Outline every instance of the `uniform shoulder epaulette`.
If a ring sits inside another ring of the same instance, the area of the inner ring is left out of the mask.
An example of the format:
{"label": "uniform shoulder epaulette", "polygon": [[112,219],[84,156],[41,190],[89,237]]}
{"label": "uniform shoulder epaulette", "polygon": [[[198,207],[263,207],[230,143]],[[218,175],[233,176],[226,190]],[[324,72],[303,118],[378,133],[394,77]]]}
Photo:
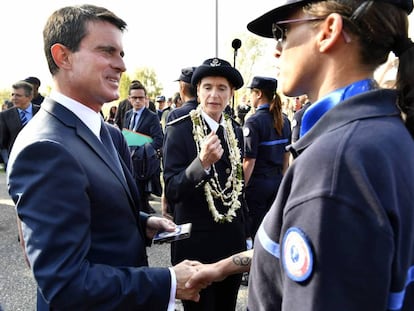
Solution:
{"label": "uniform shoulder epaulette", "polygon": [[241,124],[233,117],[227,114],[227,115],[229,118],[230,120],[231,118],[232,123],[238,125],[236,126],[241,126]]}
{"label": "uniform shoulder epaulette", "polygon": [[182,121],[187,119],[190,118],[190,114],[185,114],[187,115],[184,115],[167,123],[166,126],[169,126],[182,122]]}

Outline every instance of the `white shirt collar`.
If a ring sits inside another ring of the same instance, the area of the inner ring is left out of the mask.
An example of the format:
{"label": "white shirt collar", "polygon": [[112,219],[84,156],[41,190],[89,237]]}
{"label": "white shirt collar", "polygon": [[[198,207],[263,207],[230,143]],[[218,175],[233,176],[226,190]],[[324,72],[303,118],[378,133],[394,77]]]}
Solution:
{"label": "white shirt collar", "polygon": [[212,131],[217,132],[219,125],[222,125],[224,130],[225,130],[225,120],[223,114],[222,115],[220,121],[220,123],[217,122],[209,116],[202,110],[201,109],[201,114],[203,118],[206,122]]}
{"label": "white shirt collar", "polygon": [[53,90],[49,96],[52,99],[65,107],[75,114],[100,140],[100,135],[101,123],[102,119],[101,115],[83,104],[68,97],[57,91]]}

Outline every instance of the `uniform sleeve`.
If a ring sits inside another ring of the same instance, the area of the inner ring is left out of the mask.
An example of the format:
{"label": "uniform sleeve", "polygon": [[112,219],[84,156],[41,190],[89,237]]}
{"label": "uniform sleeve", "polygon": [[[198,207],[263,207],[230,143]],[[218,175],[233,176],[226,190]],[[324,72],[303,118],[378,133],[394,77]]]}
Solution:
{"label": "uniform sleeve", "polygon": [[259,143],[259,133],[257,127],[251,118],[249,118],[246,122],[243,128],[244,144],[244,157],[251,158],[257,158]]}
{"label": "uniform sleeve", "polygon": [[[359,310],[385,310],[386,302],[390,284],[390,271],[393,259],[393,252],[394,246],[390,232],[378,222],[378,218],[366,207],[349,205],[345,201],[321,196],[305,202],[291,209],[286,213],[282,230],[281,255],[284,275],[283,300],[283,310],[334,310],[338,311]],[[310,247],[310,255],[301,257],[309,259],[312,257],[311,274],[306,280],[300,281],[294,280],[295,272],[295,256],[297,252],[293,251],[298,244],[289,244],[288,231],[293,228],[300,230],[304,235],[304,240]]]}
{"label": "uniform sleeve", "polygon": [[166,131],[163,150],[164,171],[165,191],[167,198],[172,202],[176,202],[185,195],[188,194],[188,189],[193,189],[196,187],[201,187],[210,176],[205,171],[197,154],[196,147],[192,133],[191,121],[189,124],[178,124],[170,126],[167,126]]}

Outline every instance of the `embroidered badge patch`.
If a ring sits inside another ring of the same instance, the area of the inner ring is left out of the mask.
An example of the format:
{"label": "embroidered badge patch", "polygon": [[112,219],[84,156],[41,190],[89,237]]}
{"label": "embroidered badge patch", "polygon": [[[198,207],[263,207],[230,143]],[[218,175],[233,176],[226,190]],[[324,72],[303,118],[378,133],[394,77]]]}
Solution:
{"label": "embroidered badge patch", "polygon": [[310,245],[309,240],[305,234],[302,230],[296,227],[293,227],[288,229],[284,236],[282,243],[282,261],[284,269],[290,279],[297,282],[301,282],[307,280],[310,276],[313,270],[313,256],[312,249]]}
{"label": "embroidered badge patch", "polygon": [[243,130],[243,134],[245,137],[249,136],[250,132],[250,129],[248,127],[244,127]]}

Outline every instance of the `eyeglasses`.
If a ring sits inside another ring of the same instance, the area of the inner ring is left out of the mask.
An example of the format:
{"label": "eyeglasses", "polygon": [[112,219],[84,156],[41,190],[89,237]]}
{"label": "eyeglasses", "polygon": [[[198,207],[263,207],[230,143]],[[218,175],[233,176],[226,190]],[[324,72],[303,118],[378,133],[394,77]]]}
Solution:
{"label": "eyeglasses", "polygon": [[284,41],[286,40],[287,32],[287,25],[294,23],[298,23],[311,22],[323,20],[326,18],[318,17],[309,17],[307,18],[293,19],[289,20],[285,20],[273,23],[272,26],[272,33],[275,40],[280,41]]}
{"label": "eyeglasses", "polygon": [[141,100],[139,101],[145,100],[146,97],[144,96],[130,96],[130,99],[134,101],[137,100]]}

